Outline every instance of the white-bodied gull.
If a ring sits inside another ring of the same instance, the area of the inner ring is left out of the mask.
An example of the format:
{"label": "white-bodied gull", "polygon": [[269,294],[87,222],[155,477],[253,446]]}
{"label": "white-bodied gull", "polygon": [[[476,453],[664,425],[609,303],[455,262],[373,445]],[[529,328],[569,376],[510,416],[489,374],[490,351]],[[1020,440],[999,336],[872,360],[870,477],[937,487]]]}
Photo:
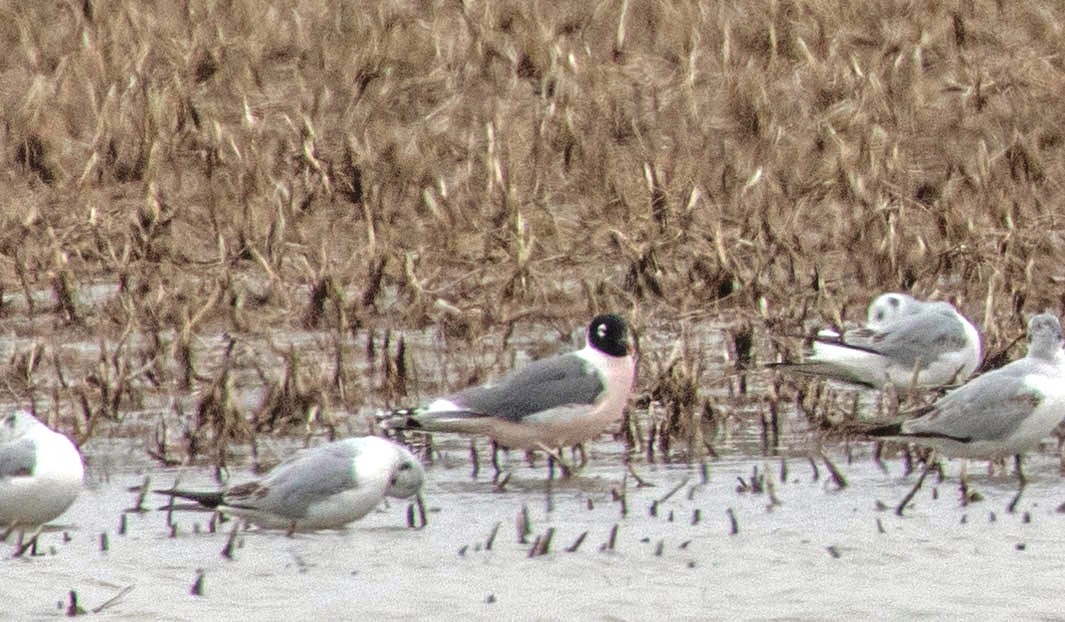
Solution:
{"label": "white-bodied gull", "polygon": [[30,413],[23,410],[0,416],[0,532],[38,526],[56,518],[69,508],[79,494],[83,486],[84,469],[81,455],[72,441],[66,436],[50,429]]}
{"label": "white-bodied gull", "polygon": [[[1027,482],[1022,469],[1022,453],[1036,446],[1055,429],[1065,416],[1065,356],[1060,321],[1052,314],[1039,314],[1029,319],[1027,332],[1028,351],[1025,357],[976,378],[947,394],[929,406],[917,411],[918,417],[884,425],[874,425],[863,432],[871,436],[913,442],[929,447],[948,457],[996,459],[1014,455],[1020,489],[1007,508],[1012,513]],[[917,482],[895,509],[900,516],[935,463],[930,460]],[[964,504],[971,499],[963,463],[960,486]]]}
{"label": "white-bodied gull", "polygon": [[391,429],[410,429],[431,432],[451,432],[486,435],[503,447],[515,449],[551,449],[579,444],[597,436],[609,426],[621,420],[633,383],[635,368],[625,321],[616,314],[597,315],[588,326],[585,347],[577,351],[534,361],[492,383],[468,388],[457,393],[439,398],[420,408],[398,410],[385,415],[382,426]]}
{"label": "white-bodied gull", "polygon": [[938,301],[919,301],[906,294],[888,293],[880,296],[870,304],[866,326],[845,331],[842,335],[824,330],[815,337],[811,353],[804,362],[778,364],[778,368],[799,373],[827,377],[877,388],[893,385],[897,389],[938,387],[961,383],[970,377],[982,359],[981,341],[976,328],[949,303]]}
{"label": "white-bodied gull", "polygon": [[878,425],[865,432],[869,435],[907,440],[931,447],[950,457],[993,459],[1022,454],[1035,446],[1052,432],[1065,417],[1065,354],[1060,323],[1053,314],[1038,314],[1028,321],[1028,351],[1025,357],[977,377],[916,412],[920,416],[885,425]]}
{"label": "white-bodied gull", "polygon": [[369,436],[336,441],[300,451],[276,466],[264,477],[215,492],[202,492],[179,490],[156,490],[157,493],[193,500],[205,507],[241,517],[263,528],[296,531],[340,528],[364,516],[380,504],[384,497],[407,498],[418,493],[424,480],[424,468],[405,447],[384,438]]}

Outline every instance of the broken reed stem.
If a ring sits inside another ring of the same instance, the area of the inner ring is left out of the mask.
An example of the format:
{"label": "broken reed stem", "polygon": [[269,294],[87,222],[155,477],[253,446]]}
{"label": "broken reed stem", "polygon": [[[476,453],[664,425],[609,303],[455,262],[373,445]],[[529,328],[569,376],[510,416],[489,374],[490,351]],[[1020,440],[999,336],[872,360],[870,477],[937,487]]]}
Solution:
{"label": "broken reed stem", "polygon": [[136,587],[133,583],[120,590],[117,594],[91,610],[92,614],[97,614],[116,604],[131,591]]}
{"label": "broken reed stem", "polygon": [[663,496],[656,501],[660,504],[663,503],[684,487],[689,482],[689,478],[686,477],[676,485],[669,491]]}
{"label": "broken reed stem", "polygon": [[1022,483],[1013,497],[1006,508],[1008,513],[1013,514],[1015,512],[1026,486],[1024,483]]}
{"label": "broken reed stem", "polygon": [[204,585],[205,571],[201,569],[196,570],[196,575],[194,582],[190,588],[190,594],[196,596],[202,596],[204,593]]}
{"label": "broken reed stem", "polygon": [[229,560],[234,560],[234,555],[237,536],[240,525],[240,521],[235,521],[233,527],[230,531],[227,541],[221,553],[223,557]]}
{"label": "broken reed stem", "polygon": [[929,473],[934,467],[935,461],[928,461],[917,481],[911,489],[898,504],[895,509],[895,514],[901,517],[907,504],[911,501],[921,487],[925,479]]}
{"label": "broken reed stem", "polygon": [[603,551],[611,551],[615,550],[615,549],[619,527],[619,524],[616,523],[612,526],[607,542],[603,544],[600,550]]}
{"label": "broken reed stem", "polygon": [[523,505],[516,518],[516,526],[518,541],[519,544],[527,544],[527,538],[531,532],[531,526],[527,506]]}
{"label": "broken reed stem", "polygon": [[585,539],[588,533],[587,531],[583,531],[578,537],[570,546],[565,549],[566,552],[573,553],[577,551]]}
{"label": "broken reed stem", "polygon": [[549,553],[552,539],[555,531],[555,527],[549,527],[543,535],[537,537],[533,545],[529,550],[528,557],[533,557],[545,555]]}
{"label": "broken reed stem", "polygon": [[848,485],[846,478],[833,462],[827,454],[822,451],[821,455],[826,467],[829,471],[833,480],[840,489],[846,488]]}
{"label": "broken reed stem", "polygon": [[493,545],[499,529],[502,523],[500,522],[496,522],[493,527],[488,537],[485,542],[484,546],[485,550],[492,550]]}

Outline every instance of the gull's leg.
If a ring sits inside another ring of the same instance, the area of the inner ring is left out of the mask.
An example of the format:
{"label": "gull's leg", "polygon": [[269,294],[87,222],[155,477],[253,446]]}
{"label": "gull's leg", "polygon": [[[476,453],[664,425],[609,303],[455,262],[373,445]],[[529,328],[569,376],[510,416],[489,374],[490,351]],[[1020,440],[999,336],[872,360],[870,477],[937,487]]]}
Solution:
{"label": "gull's leg", "polygon": [[967,472],[967,468],[969,463],[968,459],[962,459],[962,466],[960,487],[961,497],[961,504],[964,506],[970,503],[983,500],[983,497],[979,491],[969,485]]}
{"label": "gull's leg", "polygon": [[1014,459],[1015,469],[1019,482],[1021,488],[1025,487],[1028,481],[1023,470],[1023,458],[1021,454],[1015,454]]}
{"label": "gull's leg", "polygon": [[549,475],[549,479],[553,478],[553,465],[557,463],[561,471],[562,478],[567,479],[575,473],[575,469],[562,458],[559,451],[542,444],[538,444],[537,447],[542,450],[548,455]]}
{"label": "gull's leg", "polygon": [[491,440],[491,463],[494,471],[492,480],[494,484],[499,482],[502,474],[499,458],[499,453],[502,448],[499,445],[495,440]]}
{"label": "gull's leg", "polygon": [[962,506],[967,505],[969,501],[969,490],[967,478],[967,471],[968,459],[962,459],[961,471],[959,478],[959,489]]}
{"label": "gull's leg", "polygon": [[1007,507],[1007,512],[1014,513],[1024,490],[1027,484],[1027,479],[1023,472],[1022,465],[1022,456],[1019,454],[1014,454],[1015,468],[1018,478],[1019,486],[1016,494]]}
{"label": "gull's leg", "polygon": [[425,506],[424,499],[421,492],[419,491],[416,496],[416,508],[418,512],[418,517],[420,520],[420,525],[414,528],[421,529],[427,525],[427,511]]}
{"label": "gull's leg", "polygon": [[472,466],[471,479],[476,480],[480,469],[479,457],[476,446],[475,440],[471,437],[469,448]]}
{"label": "gull's leg", "polygon": [[25,554],[27,550],[31,551],[31,555],[35,554],[38,538],[45,526],[39,525],[28,539],[25,530],[20,529],[14,557],[21,557]]}
{"label": "gull's leg", "polygon": [[580,455],[580,459],[577,466],[578,470],[583,469],[587,465],[588,459],[586,451],[583,443],[579,443],[572,449]]}

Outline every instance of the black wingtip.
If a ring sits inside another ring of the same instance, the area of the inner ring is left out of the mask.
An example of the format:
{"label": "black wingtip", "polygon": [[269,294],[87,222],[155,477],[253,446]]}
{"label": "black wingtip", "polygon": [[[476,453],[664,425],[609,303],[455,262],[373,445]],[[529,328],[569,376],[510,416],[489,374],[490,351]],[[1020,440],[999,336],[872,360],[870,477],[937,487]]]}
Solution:
{"label": "black wingtip", "polygon": [[865,435],[876,437],[881,437],[904,436],[904,435],[901,429],[901,422],[894,422],[896,423],[885,424],[872,427],[863,431]]}
{"label": "black wingtip", "polygon": [[417,410],[412,408],[403,408],[394,410],[381,417],[379,421],[381,427],[386,430],[420,430],[423,426],[415,417]]}
{"label": "black wingtip", "polygon": [[188,491],[173,489],[153,489],[154,493],[172,497],[177,497],[194,501],[207,508],[215,508],[223,503],[224,492],[220,491],[210,492]]}
{"label": "black wingtip", "polygon": [[968,443],[972,441],[972,437],[960,437],[942,433],[934,432],[904,432],[902,429],[902,422],[875,426],[864,431],[866,435],[874,437],[893,437],[917,440],[922,439],[939,439],[953,441],[959,443]]}
{"label": "black wingtip", "polygon": [[802,362],[783,362],[767,363],[765,367],[786,373],[791,373],[809,377],[821,378],[835,380],[873,389],[879,388],[879,386],[857,377],[851,370],[844,366],[824,361],[806,361]]}

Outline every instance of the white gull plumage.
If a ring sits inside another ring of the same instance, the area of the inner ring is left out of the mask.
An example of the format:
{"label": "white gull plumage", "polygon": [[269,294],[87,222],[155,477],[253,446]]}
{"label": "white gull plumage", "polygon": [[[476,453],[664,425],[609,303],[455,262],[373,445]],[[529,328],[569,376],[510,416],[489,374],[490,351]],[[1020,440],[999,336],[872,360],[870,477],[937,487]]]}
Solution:
{"label": "white gull plumage", "polygon": [[68,509],[78,496],[83,486],[84,470],[82,459],[78,449],[68,437],[49,428],[28,412],[18,411],[0,416],[0,532],[13,528],[20,529],[41,525],[55,519]]}
{"label": "white gull plumage", "polygon": [[156,490],[157,493],[193,500],[206,507],[241,517],[263,528],[296,531],[340,528],[364,516],[380,504],[384,497],[406,498],[418,493],[424,481],[424,468],[405,447],[384,438],[369,436],[341,440],[302,450],[279,464],[262,478],[213,492],[203,492],[179,490]]}
{"label": "white gull plumage", "polygon": [[866,432],[872,436],[891,437],[933,447],[946,456],[966,458],[992,459],[1021,454],[1031,449],[1050,434],[1065,417],[1065,354],[1060,323],[1057,317],[1051,314],[1038,314],[1028,321],[1028,351],[1026,356],[1002,367],[979,376],[918,411],[922,416],[876,427]]}
{"label": "white gull plumage", "polygon": [[912,387],[927,388],[958,384],[970,378],[982,359],[981,341],[976,328],[949,303],[938,301],[921,301],[902,293],[885,293],[870,303],[865,326],[844,331],[842,335],[832,331],[821,331],[814,340],[811,354],[802,363],[788,363],[776,365],[783,370],[825,377],[880,388],[890,385],[900,389]]}

